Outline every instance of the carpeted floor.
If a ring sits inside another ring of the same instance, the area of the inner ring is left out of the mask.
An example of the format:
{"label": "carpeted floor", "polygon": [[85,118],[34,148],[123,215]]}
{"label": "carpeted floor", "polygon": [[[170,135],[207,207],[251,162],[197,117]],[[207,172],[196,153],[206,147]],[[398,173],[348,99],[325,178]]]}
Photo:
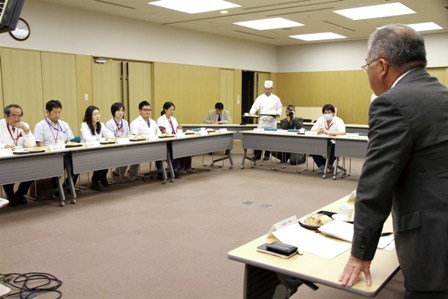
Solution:
{"label": "carpeted floor", "polygon": [[[308,171],[298,174],[292,165],[283,170],[277,162],[270,161],[251,169],[248,161],[244,170],[240,169],[241,156],[237,153],[234,157],[235,169],[229,169],[226,161],[223,168],[203,166],[202,156],[195,157],[193,162],[198,172],[164,185],[155,180],[133,182],[111,185],[104,193],[87,189],[80,192],[77,204],[59,208],[55,200],[29,202],[25,207],[0,209],[0,273],[48,272],[63,280],[62,292],[64,298],[200,298],[209,299],[242,298],[244,265],[227,259],[227,252],[267,232],[273,223],[293,215],[302,216],[355,190],[363,160],[352,160],[352,176],[334,181],[329,178],[323,180],[317,172]],[[304,286],[291,298],[338,298],[342,299],[359,298],[346,292],[321,286],[316,293]],[[376,298],[403,298],[403,279],[400,272]],[[209,165],[211,156],[204,156],[205,163]],[[280,171],[273,171],[272,167],[278,167]]]}

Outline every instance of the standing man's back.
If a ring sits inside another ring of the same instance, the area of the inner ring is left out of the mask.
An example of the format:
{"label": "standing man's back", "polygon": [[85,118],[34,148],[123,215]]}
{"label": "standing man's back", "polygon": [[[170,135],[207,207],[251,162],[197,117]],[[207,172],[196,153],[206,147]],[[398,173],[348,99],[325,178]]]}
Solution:
{"label": "standing man's back", "polygon": [[364,273],[370,283],[370,263],[374,256],[383,223],[391,210],[393,218],[395,241],[398,258],[405,280],[406,293],[405,298],[448,298],[448,241],[446,237],[448,229],[448,144],[448,89],[425,71],[426,55],[423,38],[411,28],[403,25],[388,25],[377,30],[369,39],[368,54],[364,68],[367,72],[372,89],[378,97],[372,102],[369,113],[369,143],[367,156],[357,190],[355,210],[355,229],[350,258],[340,278],[342,284],[350,286],[354,284],[360,272]]}

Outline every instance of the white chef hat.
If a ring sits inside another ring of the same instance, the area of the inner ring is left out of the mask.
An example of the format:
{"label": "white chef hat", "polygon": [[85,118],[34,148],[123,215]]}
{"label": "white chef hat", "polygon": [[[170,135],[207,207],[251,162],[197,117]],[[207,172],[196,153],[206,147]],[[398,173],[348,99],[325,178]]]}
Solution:
{"label": "white chef hat", "polygon": [[264,83],[264,88],[273,88],[273,81],[269,80],[266,80]]}

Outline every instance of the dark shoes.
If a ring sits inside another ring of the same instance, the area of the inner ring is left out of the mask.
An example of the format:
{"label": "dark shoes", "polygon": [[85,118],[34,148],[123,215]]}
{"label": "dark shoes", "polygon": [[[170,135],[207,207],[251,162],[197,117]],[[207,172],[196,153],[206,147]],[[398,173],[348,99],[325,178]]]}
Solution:
{"label": "dark shoes", "polygon": [[17,199],[18,204],[27,204],[27,201],[24,195],[20,193],[16,192],[15,195],[15,196]]}
{"label": "dark shoes", "polygon": [[92,179],[91,188],[92,189],[98,191],[103,191],[104,189],[103,185],[98,181],[93,181]]}
{"label": "dark shoes", "polygon": [[252,161],[257,161],[261,159],[261,156],[253,156],[252,159]]}
{"label": "dark shoes", "polygon": [[20,193],[16,192],[15,192],[13,196],[8,196],[7,198],[9,202],[8,206],[11,207],[16,207],[20,204],[27,204],[27,201],[24,195]]}
{"label": "dark shoes", "polygon": [[263,160],[266,161],[267,161],[271,158],[268,156],[264,156]]}

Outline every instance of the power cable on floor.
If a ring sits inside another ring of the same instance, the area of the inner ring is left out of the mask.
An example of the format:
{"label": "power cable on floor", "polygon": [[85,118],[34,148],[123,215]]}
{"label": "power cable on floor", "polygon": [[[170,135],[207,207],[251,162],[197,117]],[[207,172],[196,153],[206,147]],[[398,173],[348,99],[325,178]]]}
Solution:
{"label": "power cable on floor", "polygon": [[12,288],[13,290],[11,293],[1,298],[11,298],[30,299],[35,298],[39,295],[45,294],[49,294],[54,293],[56,299],[62,298],[62,292],[58,290],[62,283],[57,277],[51,274],[38,272],[23,273],[25,274],[16,273],[0,274],[0,282],[7,286]]}

